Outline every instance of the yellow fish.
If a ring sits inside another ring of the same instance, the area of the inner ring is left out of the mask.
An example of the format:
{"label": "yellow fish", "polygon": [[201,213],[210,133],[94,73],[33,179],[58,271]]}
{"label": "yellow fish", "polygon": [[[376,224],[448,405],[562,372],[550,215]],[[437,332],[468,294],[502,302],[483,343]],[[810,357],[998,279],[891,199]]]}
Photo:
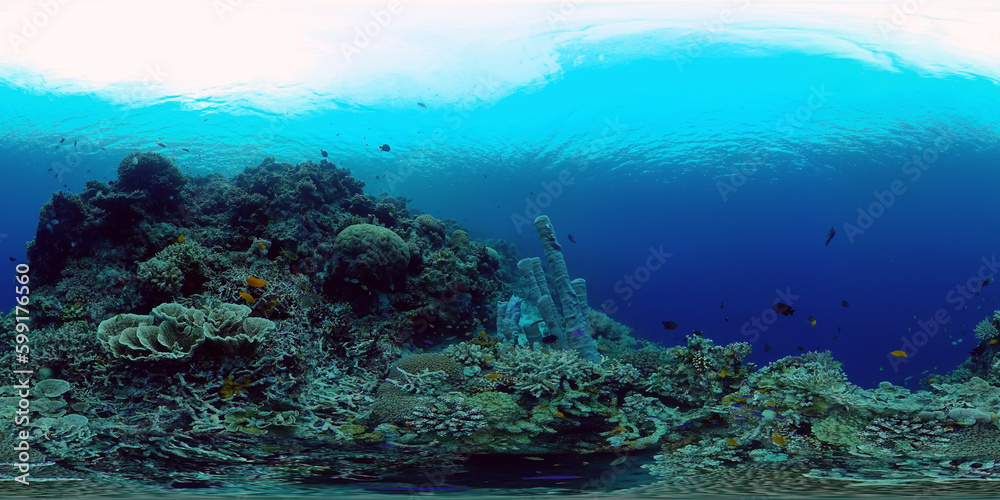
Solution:
{"label": "yellow fish", "polygon": [[562,412],[558,411],[551,413],[556,417],[560,417],[558,418],[564,417],[564,414]]}
{"label": "yellow fish", "polygon": [[773,434],[772,437],[773,442],[779,445],[785,445],[788,441],[783,437],[777,434]]}
{"label": "yellow fish", "polygon": [[739,446],[739,442],[732,438],[728,438],[726,442],[728,445],[735,446]]}
{"label": "yellow fish", "polygon": [[722,369],[720,373],[720,378],[725,378],[727,374],[727,370],[726,369]]}
{"label": "yellow fish", "polygon": [[987,343],[990,344],[996,344],[998,341],[998,339],[992,339]]}
{"label": "yellow fish", "polygon": [[241,297],[249,303],[253,304],[256,300],[253,296],[246,292],[242,291],[239,292],[240,297]]}
{"label": "yellow fish", "polygon": [[266,245],[258,241],[257,246],[262,249],[266,249],[267,248]]}
{"label": "yellow fish", "polygon": [[501,376],[498,374],[489,374],[484,377],[488,380],[495,380]]}
{"label": "yellow fish", "polygon": [[815,318],[812,316],[811,315],[808,319],[811,326],[816,326],[817,322]]}
{"label": "yellow fish", "polygon": [[256,278],[251,276],[246,278],[247,284],[251,287],[258,288],[267,285],[267,282],[261,279]]}
{"label": "yellow fish", "polygon": [[185,240],[185,236],[182,234],[180,234],[178,238],[178,242],[183,243]]}
{"label": "yellow fish", "polygon": [[889,353],[890,355],[902,358],[906,358],[908,357],[906,353],[904,351],[900,350],[895,350]]}
{"label": "yellow fish", "polygon": [[484,359],[484,362],[489,362],[494,360],[495,358],[492,356],[491,356]]}
{"label": "yellow fish", "polygon": [[538,461],[542,461],[545,459],[538,457],[522,457],[527,460]]}

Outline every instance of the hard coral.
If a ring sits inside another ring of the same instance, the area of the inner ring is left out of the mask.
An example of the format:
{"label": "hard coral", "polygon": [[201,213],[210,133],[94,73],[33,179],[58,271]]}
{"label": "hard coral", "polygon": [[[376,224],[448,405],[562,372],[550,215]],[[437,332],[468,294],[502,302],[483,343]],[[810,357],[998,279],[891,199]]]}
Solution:
{"label": "hard coral", "polygon": [[359,224],[347,227],[337,237],[334,243],[338,256],[337,274],[350,279],[356,279],[369,286],[384,290],[393,289],[395,284],[400,283],[410,258],[408,246],[398,235],[389,229],[369,224]]}
{"label": "hard coral", "polygon": [[140,153],[136,152],[125,157],[118,166],[118,182],[115,187],[120,192],[144,191],[148,199],[158,204],[178,205],[178,196],[186,183],[186,178],[172,162],[158,153],[152,152]]}

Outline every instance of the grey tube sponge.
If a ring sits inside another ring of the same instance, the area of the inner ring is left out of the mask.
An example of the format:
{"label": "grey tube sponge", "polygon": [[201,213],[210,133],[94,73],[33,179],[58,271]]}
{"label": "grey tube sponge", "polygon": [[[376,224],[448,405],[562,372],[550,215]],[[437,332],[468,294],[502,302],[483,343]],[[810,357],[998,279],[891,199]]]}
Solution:
{"label": "grey tube sponge", "polygon": [[502,335],[504,339],[510,342],[516,342],[517,337],[522,331],[519,325],[521,314],[521,309],[522,299],[513,295],[508,301],[502,301],[498,303],[497,320],[497,328],[498,334]]}
{"label": "grey tube sponge", "polygon": [[[563,334],[570,347],[578,351],[584,358],[594,362],[599,362],[601,358],[588,328],[588,319],[585,282],[581,279],[575,286],[569,277],[567,267],[549,217],[543,215],[535,219],[534,224],[546,256],[562,311],[562,322],[551,321],[540,300],[539,305],[551,333],[559,336],[556,329],[567,330],[561,325],[568,325],[568,333]],[[578,296],[577,290],[581,290],[582,297]]]}
{"label": "grey tube sponge", "polygon": [[525,281],[528,291],[528,298],[533,301],[537,301],[541,295],[538,283],[537,283],[535,275],[532,269],[532,258],[520,259],[517,266],[522,277]]}

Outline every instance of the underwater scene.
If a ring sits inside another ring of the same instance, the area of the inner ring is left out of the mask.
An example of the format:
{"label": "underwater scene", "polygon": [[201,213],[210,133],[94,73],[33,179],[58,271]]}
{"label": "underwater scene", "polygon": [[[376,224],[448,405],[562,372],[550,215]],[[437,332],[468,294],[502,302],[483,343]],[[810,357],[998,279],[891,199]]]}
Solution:
{"label": "underwater scene", "polygon": [[762,1],[418,0],[10,0],[0,3],[0,261],[0,498],[390,499],[395,498],[1000,498],[1000,248],[1000,4],[985,0]]}

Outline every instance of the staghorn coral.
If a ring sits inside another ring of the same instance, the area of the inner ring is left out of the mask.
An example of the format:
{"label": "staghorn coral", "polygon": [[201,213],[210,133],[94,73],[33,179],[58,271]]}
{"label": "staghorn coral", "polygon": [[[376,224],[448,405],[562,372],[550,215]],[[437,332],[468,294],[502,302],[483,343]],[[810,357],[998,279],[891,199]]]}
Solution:
{"label": "staghorn coral", "polygon": [[526,347],[517,346],[510,349],[495,361],[495,368],[498,373],[508,373],[516,379],[515,387],[537,397],[545,395],[553,396],[572,391],[577,391],[596,382],[599,376],[595,365],[582,358],[575,351],[542,349],[537,351]]}
{"label": "staghorn coral", "polygon": [[422,434],[435,434],[441,437],[450,438],[468,436],[487,429],[487,424],[484,417],[478,408],[467,403],[465,396],[460,393],[450,393],[431,400],[427,400],[413,408],[412,412],[413,418],[412,423],[408,425],[412,431]]}

